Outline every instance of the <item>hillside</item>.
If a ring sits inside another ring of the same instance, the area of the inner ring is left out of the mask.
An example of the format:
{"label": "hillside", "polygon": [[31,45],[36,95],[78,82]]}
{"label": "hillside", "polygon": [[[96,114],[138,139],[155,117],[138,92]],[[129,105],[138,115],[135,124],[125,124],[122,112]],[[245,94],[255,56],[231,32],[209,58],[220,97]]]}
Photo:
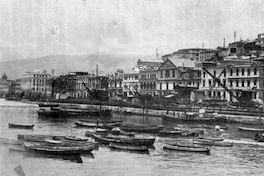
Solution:
{"label": "hillside", "polygon": [[23,73],[27,71],[42,70],[46,70],[51,74],[51,69],[55,69],[55,75],[65,74],[65,73],[73,71],[80,71],[95,72],[96,64],[98,64],[99,68],[99,74],[104,74],[108,72],[113,72],[118,68],[122,68],[125,70],[129,70],[136,65],[136,62],[139,57],[135,56],[123,56],[117,55],[119,56],[104,54],[91,54],[89,55],[63,55],[49,56],[38,58],[33,59],[15,60],[3,62],[0,63],[0,74],[5,72],[9,79],[14,79],[18,78]]}

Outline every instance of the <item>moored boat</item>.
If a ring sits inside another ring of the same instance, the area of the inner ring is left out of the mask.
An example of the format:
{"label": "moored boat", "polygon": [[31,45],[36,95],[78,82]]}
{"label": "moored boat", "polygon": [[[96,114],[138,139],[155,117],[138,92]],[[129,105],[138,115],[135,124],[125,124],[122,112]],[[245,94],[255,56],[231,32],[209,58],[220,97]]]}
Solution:
{"label": "moored boat", "polygon": [[164,129],[165,126],[163,125],[149,125],[133,124],[125,124],[121,126],[120,129],[124,131],[132,132],[147,133],[156,133],[163,129]]}
{"label": "moored boat", "polygon": [[107,144],[107,145],[111,142],[116,143],[140,146],[151,146],[153,145],[155,141],[155,137],[146,137],[142,136],[140,137],[136,136],[132,136],[116,135],[110,135],[112,134],[105,135],[93,134],[93,138],[98,142],[103,144]]}
{"label": "moored boat", "polygon": [[34,125],[35,124],[21,124],[9,123],[9,128],[13,128],[24,129],[33,129]]}
{"label": "moored boat", "polygon": [[233,143],[231,142],[219,141],[215,141],[203,139],[194,139],[193,142],[195,144],[202,145],[215,146],[228,147],[232,147],[233,145]]}
{"label": "moored boat", "polygon": [[210,152],[210,148],[206,147],[194,146],[190,146],[174,145],[170,145],[166,144],[162,147],[165,149],[180,151],[187,152],[197,152],[208,153]]}
{"label": "moored boat", "polygon": [[110,142],[112,143],[109,143],[109,145],[111,148],[123,150],[134,151],[140,151],[145,152],[143,151],[148,151],[148,147],[147,146],[143,146],[127,145],[114,143]]}
{"label": "moored boat", "polygon": [[46,103],[39,103],[38,106],[41,107],[57,107],[60,105],[55,103],[50,103],[44,102]]}
{"label": "moored boat", "polygon": [[168,137],[177,137],[182,136],[182,131],[171,129],[162,129],[164,130],[160,130],[158,133],[159,136]]}
{"label": "moored boat", "polygon": [[37,144],[35,143],[31,143],[25,142],[24,141],[23,146],[26,150],[31,151],[42,153],[46,153],[62,155],[69,155],[80,154],[84,152],[92,151],[94,148],[94,144],[80,145],[71,146],[69,145],[52,145],[41,143]]}
{"label": "moored boat", "polygon": [[202,139],[214,141],[223,141],[224,139],[225,138],[219,137],[211,137],[203,136],[199,136],[200,139]]}
{"label": "moored boat", "polygon": [[40,116],[55,117],[59,117],[61,113],[59,110],[55,110],[51,109],[49,110],[45,109],[42,109],[38,110],[38,115]]}
{"label": "moored boat", "polygon": [[264,132],[264,129],[256,128],[240,127],[237,128],[242,131],[255,132]]}

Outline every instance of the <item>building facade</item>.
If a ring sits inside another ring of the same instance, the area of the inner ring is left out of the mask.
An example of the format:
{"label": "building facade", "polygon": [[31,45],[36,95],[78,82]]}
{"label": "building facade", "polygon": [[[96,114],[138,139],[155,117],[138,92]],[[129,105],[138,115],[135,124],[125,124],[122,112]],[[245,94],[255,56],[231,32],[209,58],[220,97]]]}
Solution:
{"label": "building facade", "polygon": [[199,70],[194,67],[194,63],[187,63],[185,64],[190,66],[188,67],[179,66],[182,65],[177,59],[167,59],[159,68],[157,71],[157,81],[156,85],[157,93],[160,95],[167,95],[171,93],[176,91],[177,93],[177,88],[183,87],[185,88],[190,87],[188,88],[193,88],[195,89],[199,87],[200,81],[200,70]]}
{"label": "building facade", "polygon": [[198,62],[199,61],[209,60],[216,55],[217,51],[213,49],[195,48],[191,48],[187,49],[181,49],[170,54],[169,54],[162,56],[162,60],[164,61],[168,59],[185,59]]}
{"label": "building facade", "polygon": [[20,86],[23,91],[38,92],[47,95],[51,95],[51,85],[49,84],[47,84],[47,80],[51,78],[51,75],[49,74],[44,70],[45,71],[41,71],[27,72],[21,75],[20,82]]}
{"label": "building facade", "polygon": [[248,96],[249,99],[263,99],[264,77],[263,70],[264,72],[264,66],[261,62],[253,61],[250,59],[243,59],[237,58],[239,59],[225,60],[221,62],[202,63],[199,65],[202,70],[206,69],[209,72],[203,71],[201,77],[201,83],[199,89],[201,91],[204,93],[204,99],[218,99],[230,101],[237,101],[237,99],[230,94],[224,87],[218,84],[209,73],[210,73],[221,81],[221,83],[237,97],[244,96],[242,95]]}
{"label": "building facade", "polygon": [[9,86],[10,82],[11,81],[7,80],[7,77],[5,73],[4,73],[0,79],[0,97],[5,97],[9,92]]}
{"label": "building facade", "polygon": [[140,70],[139,75],[140,92],[142,94],[148,94],[154,96],[158,94],[157,91],[156,87],[157,81],[157,69],[147,69],[143,70]]}
{"label": "building facade", "polygon": [[139,73],[140,72],[134,72],[130,73],[124,73],[123,80],[123,90],[124,96],[128,97],[129,98],[133,98],[137,92],[140,92],[139,74]]}
{"label": "building facade", "polygon": [[122,85],[124,73],[125,72],[121,69],[117,69],[117,71],[113,74],[108,75],[108,89],[109,95],[110,97],[121,96],[123,95],[123,89]]}

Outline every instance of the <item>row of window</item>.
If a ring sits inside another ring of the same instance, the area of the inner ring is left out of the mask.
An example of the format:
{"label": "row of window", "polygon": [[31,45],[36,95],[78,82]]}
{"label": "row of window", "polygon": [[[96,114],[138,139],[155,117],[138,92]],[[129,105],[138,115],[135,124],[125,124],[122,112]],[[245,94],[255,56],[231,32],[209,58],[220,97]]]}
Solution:
{"label": "row of window", "polygon": [[[251,74],[251,70],[250,68],[246,69],[242,68],[243,69],[236,68],[238,69],[230,69],[230,76],[246,76],[244,75],[250,76]],[[253,68],[253,75],[257,75],[257,68]],[[222,75],[223,73],[223,77],[226,77],[226,71],[224,68]],[[215,72],[214,70],[213,75],[217,77],[220,75],[216,75],[216,71]],[[203,72],[203,78],[205,78],[206,72]],[[247,75],[246,73],[247,71]],[[239,74],[240,73],[242,74]]]}
{"label": "row of window", "polygon": [[[239,82],[241,82],[241,87],[250,87],[251,83],[251,80],[240,80],[242,81],[236,80],[229,80],[229,86],[232,87],[233,87],[234,84],[237,87],[239,87]],[[216,87],[223,87],[221,86],[216,82],[210,79],[209,78],[208,83],[209,87],[213,86]],[[255,86],[257,85],[257,81],[255,78],[253,81],[253,85]],[[205,80],[203,80],[203,87],[205,87]],[[223,80],[223,84],[226,85],[226,80]]]}
{"label": "row of window", "polygon": [[124,79],[125,80],[138,80],[139,76],[138,78],[138,75],[132,76],[126,76],[125,74]]}
{"label": "row of window", "polygon": [[[226,99],[227,97],[227,93],[224,91],[207,91],[209,92],[205,92],[205,96],[207,96],[209,98],[215,98]],[[257,97],[257,96],[256,92],[252,92],[252,98],[256,99]],[[234,92],[237,97],[241,96],[240,95],[240,92]]]}

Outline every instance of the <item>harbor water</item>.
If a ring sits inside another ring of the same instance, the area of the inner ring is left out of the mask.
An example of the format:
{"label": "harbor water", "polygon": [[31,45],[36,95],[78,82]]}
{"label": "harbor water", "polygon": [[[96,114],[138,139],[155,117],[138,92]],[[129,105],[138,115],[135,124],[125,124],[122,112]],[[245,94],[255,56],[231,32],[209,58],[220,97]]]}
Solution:
{"label": "harbor water", "polygon": [[[234,143],[234,147],[212,147],[209,155],[196,153],[180,152],[163,150],[163,146],[162,141],[169,138],[156,137],[156,141],[153,148],[150,149],[148,154],[144,153],[137,153],[110,149],[106,146],[100,146],[98,150],[94,150],[91,154],[86,154],[81,156],[82,163],[77,161],[73,158],[66,158],[43,155],[15,150],[8,145],[4,144],[0,144],[0,176],[16,176],[23,173],[27,176],[57,176],[61,175],[66,176],[81,176],[90,175],[94,176],[109,175],[142,175],[146,176],[151,175],[217,175],[264,175],[264,144],[255,142],[254,139],[254,133],[250,133],[238,131],[236,124],[228,124],[228,129],[223,132],[224,138]],[[87,119],[92,117],[51,118],[38,117],[37,110],[39,109],[37,105],[14,102],[0,99],[0,138],[16,139],[18,134],[55,134],[84,136],[86,129],[73,127],[74,120]],[[155,124],[162,124],[173,127],[179,125],[184,125],[188,126],[188,124],[182,124],[163,122],[161,117],[145,117],[133,115],[114,114],[109,118],[116,119],[122,118],[126,123]],[[34,130],[16,129],[8,129],[8,123],[14,123],[35,124]]]}

